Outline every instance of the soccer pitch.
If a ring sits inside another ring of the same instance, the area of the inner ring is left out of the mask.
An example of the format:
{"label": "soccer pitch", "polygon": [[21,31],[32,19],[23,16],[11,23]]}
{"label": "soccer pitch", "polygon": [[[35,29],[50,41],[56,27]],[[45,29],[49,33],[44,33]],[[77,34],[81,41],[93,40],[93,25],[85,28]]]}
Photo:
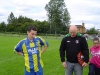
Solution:
{"label": "soccer pitch", "polygon": [[[13,51],[14,47],[21,39],[26,38],[24,37],[14,37],[8,36],[10,37],[6,36],[0,36],[0,75],[25,75],[23,74],[24,72],[24,60],[23,56],[20,56],[14,53]],[[48,49],[42,54],[42,59],[44,63],[44,67],[43,72],[44,70],[44,75],[65,75],[64,71],[64,67],[63,69],[60,59],[59,52],[59,47],[61,40],[62,39],[51,39],[53,38],[49,39],[51,38],[48,39],[44,38],[47,42],[48,40],[49,45]],[[84,67],[83,75],[88,75],[88,67],[86,67],[85,69]],[[92,44],[92,42],[90,41],[88,41],[89,49]]]}

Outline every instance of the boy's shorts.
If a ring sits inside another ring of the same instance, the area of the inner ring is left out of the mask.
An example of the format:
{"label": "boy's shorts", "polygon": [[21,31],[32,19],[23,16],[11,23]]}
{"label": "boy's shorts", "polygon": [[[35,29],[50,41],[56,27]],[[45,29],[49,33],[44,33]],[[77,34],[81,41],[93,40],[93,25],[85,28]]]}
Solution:
{"label": "boy's shorts", "polygon": [[42,69],[38,69],[40,70],[36,72],[32,71],[28,72],[25,70],[24,75],[43,75],[43,70]]}

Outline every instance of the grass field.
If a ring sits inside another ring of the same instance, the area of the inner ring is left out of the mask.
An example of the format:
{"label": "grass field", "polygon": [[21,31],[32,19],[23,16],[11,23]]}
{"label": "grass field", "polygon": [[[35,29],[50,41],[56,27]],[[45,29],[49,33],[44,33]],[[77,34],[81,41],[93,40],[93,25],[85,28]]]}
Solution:
{"label": "grass field", "polygon": [[[15,45],[19,42],[19,40],[23,39],[25,37],[14,37],[8,36],[10,37],[6,36],[0,36],[0,75],[23,75],[24,71],[24,61],[23,57],[16,54],[14,54],[13,49]],[[45,37],[45,40],[49,42],[49,46],[47,50],[42,54],[42,58],[44,62],[44,75],[64,75],[64,68],[62,66],[59,55],[59,47],[61,40],[62,39],[49,39],[51,38],[47,39]],[[84,67],[83,75],[87,75],[88,73],[88,67],[86,67],[85,69]],[[89,47],[90,47],[92,43],[90,40],[89,43],[88,41]]]}

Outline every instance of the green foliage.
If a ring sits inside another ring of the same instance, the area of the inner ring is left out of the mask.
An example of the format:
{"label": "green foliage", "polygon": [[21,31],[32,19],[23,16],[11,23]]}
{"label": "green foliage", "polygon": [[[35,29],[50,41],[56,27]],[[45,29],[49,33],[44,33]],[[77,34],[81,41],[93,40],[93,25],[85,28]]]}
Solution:
{"label": "green foliage", "polygon": [[87,31],[88,34],[98,34],[98,32],[94,27],[88,30]]}
{"label": "green foliage", "polygon": [[37,28],[39,33],[49,33],[49,29],[50,31],[49,27],[49,23],[46,21],[41,21],[43,22],[36,20],[35,21],[29,18],[25,17],[22,16],[22,15],[17,18],[15,18],[13,13],[11,11],[10,16],[9,14],[7,21],[8,19],[7,30],[9,32],[15,32],[26,33],[26,30],[29,25],[35,25]]}
{"label": "green foliage", "polygon": [[60,20],[61,19],[58,19],[60,15],[58,13],[58,17],[54,18],[56,19],[54,20],[59,22],[56,23],[55,21],[55,25],[53,26],[52,27],[52,31],[51,28],[50,24],[51,25],[48,21],[43,20],[45,21],[33,20],[31,18],[25,17],[21,15],[19,17],[15,17],[12,11],[10,14],[11,15],[9,15],[7,20],[8,22],[6,25],[5,22],[1,22],[0,25],[0,32],[6,32],[4,31],[9,32],[22,33],[26,33],[26,30],[29,25],[35,25],[37,27],[38,33],[42,33],[46,34],[47,33],[53,33],[54,35],[55,31],[55,29],[57,33],[60,34],[60,33],[63,34],[68,32],[66,30],[67,28],[64,22],[62,24]]}
{"label": "green foliage", "polygon": [[0,30],[1,32],[5,32],[6,30],[6,26],[5,22],[1,22],[0,25]]}
{"label": "green foliage", "polygon": [[14,25],[12,24],[8,24],[7,27],[7,31],[10,32],[14,31]]}
{"label": "green foliage", "polygon": [[67,26],[64,28],[68,29],[67,28],[70,23],[70,16],[65,4],[64,0],[49,0],[51,1],[47,4],[46,4],[45,8],[47,12],[48,19],[50,26],[50,33],[53,33],[51,32],[56,33],[60,33],[65,31],[64,29],[63,31],[63,26]]}
{"label": "green foliage", "polygon": [[7,22],[8,20],[8,24],[13,24],[15,20],[14,13],[13,15],[12,11],[8,17]]}
{"label": "green foliage", "polygon": [[39,33],[49,33],[49,29],[50,31],[49,27],[49,23],[46,21],[44,21],[40,22],[42,21],[36,21],[38,20],[34,21],[34,25],[36,25],[38,32]]}

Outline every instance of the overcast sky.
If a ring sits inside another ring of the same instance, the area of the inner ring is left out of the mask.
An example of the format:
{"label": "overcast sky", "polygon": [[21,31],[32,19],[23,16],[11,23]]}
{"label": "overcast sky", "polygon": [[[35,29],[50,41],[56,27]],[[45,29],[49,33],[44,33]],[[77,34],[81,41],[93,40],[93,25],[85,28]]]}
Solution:
{"label": "overcast sky", "polygon": [[[13,12],[15,17],[18,17],[20,15],[25,16],[29,18],[31,18],[35,20],[37,19],[38,20],[42,20],[40,21],[47,20],[46,11],[44,8],[45,6],[50,0],[0,0],[0,22],[5,21],[3,22],[7,22],[8,15],[12,12]],[[100,0],[65,0],[65,3],[68,10],[70,14],[71,18],[71,25],[81,25],[83,21],[85,23],[85,27],[88,29],[94,27],[97,29],[100,29],[100,9],[99,11],[100,7]]]}

